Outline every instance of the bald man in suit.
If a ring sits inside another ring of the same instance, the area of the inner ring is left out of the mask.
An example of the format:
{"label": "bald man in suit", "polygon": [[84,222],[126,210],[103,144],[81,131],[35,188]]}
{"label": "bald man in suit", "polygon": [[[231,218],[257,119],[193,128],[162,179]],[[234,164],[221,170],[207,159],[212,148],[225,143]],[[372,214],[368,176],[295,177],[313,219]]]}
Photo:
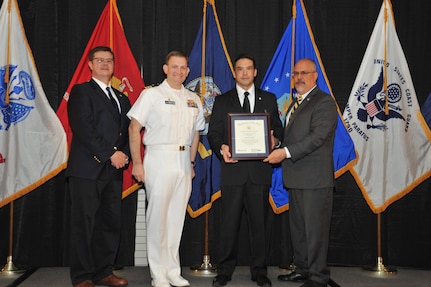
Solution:
{"label": "bald man in suit", "polygon": [[298,105],[292,104],[288,111],[283,141],[280,148],[273,151],[264,161],[271,163],[282,163],[283,182],[289,193],[289,209],[290,227],[296,270],[290,274],[277,276],[280,281],[305,282],[301,287],[316,287],[327,286],[330,278],[330,271],[327,265],[327,257],[329,242],[330,223],[332,214],[333,192],[335,183],[333,159],[332,155],[335,131],[337,123],[337,110],[333,98],[319,89],[316,84],[318,75],[315,62],[310,59],[301,59],[296,63],[293,74],[297,96]]}

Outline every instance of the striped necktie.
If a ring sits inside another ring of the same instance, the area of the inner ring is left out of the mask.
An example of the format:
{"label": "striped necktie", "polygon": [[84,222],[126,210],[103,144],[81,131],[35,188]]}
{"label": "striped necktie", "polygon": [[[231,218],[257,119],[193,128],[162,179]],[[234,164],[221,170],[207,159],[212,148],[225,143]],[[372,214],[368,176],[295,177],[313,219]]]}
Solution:
{"label": "striped necktie", "polygon": [[302,96],[300,95],[299,95],[296,100],[292,108],[289,118],[288,125],[290,122],[290,121],[292,118],[295,112],[295,111],[298,107],[302,100]]}

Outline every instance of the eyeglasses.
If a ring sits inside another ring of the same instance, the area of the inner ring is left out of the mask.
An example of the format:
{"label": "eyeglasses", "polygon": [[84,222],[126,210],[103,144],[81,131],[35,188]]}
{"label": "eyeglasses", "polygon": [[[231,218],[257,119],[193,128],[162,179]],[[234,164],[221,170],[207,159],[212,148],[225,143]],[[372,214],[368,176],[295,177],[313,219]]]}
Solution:
{"label": "eyeglasses", "polygon": [[315,73],[317,71],[303,71],[299,72],[295,71],[292,73],[294,77],[296,77],[300,75],[303,76],[305,76],[311,73]]}
{"label": "eyeglasses", "polygon": [[110,58],[93,58],[93,60],[94,60],[98,63],[102,63],[106,62],[106,63],[110,64],[114,62],[114,59]]}

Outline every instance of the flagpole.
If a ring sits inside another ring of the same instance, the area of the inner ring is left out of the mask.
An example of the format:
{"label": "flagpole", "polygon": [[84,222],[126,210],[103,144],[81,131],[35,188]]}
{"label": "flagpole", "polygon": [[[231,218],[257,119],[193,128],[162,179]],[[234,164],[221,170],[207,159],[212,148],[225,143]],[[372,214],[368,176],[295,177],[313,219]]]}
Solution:
{"label": "flagpole", "polygon": [[[212,264],[210,261],[209,248],[209,210],[205,211],[204,242],[204,253],[202,263],[198,266],[191,266],[190,268],[194,271],[194,275],[206,276],[208,275],[213,276],[213,273],[216,272],[216,268]],[[202,33],[202,48],[201,71],[201,84],[200,95],[202,99],[206,92],[205,71],[206,47],[206,31],[207,1],[209,0],[204,0],[203,9],[203,22]],[[210,3],[214,6],[214,0]]]}
{"label": "flagpole", "polygon": [[114,50],[113,47],[113,5],[115,0],[108,0],[110,1],[109,12],[109,47],[113,50]]}
{"label": "flagpole", "polygon": [[[7,258],[7,262],[5,266],[1,269],[1,273],[12,274],[19,272],[24,272],[27,268],[21,269],[17,267],[13,264],[12,256],[13,244],[13,205],[14,201],[12,200],[10,203],[10,217],[9,240],[9,255]],[[5,100],[6,104],[9,104],[9,86],[10,52],[10,48],[11,26],[11,9],[12,1],[8,0],[8,20],[7,53],[5,77],[6,91],[6,96]]]}
{"label": "flagpole", "polygon": [[[369,267],[364,267],[363,269],[372,273],[379,276],[394,275],[397,273],[397,270],[389,267],[386,267],[383,263],[382,253],[381,248],[381,213],[377,213],[377,265]],[[384,0],[384,44],[383,51],[384,55],[383,76],[383,85],[385,93],[385,114],[388,115],[388,103],[387,96],[388,98],[387,81],[387,47],[386,43],[387,37],[387,32],[386,30],[388,21],[388,17],[386,4],[386,0]]]}
{"label": "flagpole", "polygon": [[373,266],[364,267],[363,269],[366,271],[372,272],[373,274],[378,276],[395,275],[397,272],[397,270],[393,268],[384,266],[383,261],[381,249],[381,213],[378,213],[377,216],[377,264]]}
{"label": "flagpole", "polygon": [[5,103],[8,104],[9,104],[10,100],[9,95],[9,84],[10,57],[10,47],[11,27],[11,3],[12,5],[11,0],[9,0],[8,3],[8,26],[7,45],[7,54],[5,75],[5,79],[4,81],[6,85],[6,93]]}
{"label": "flagpole", "polygon": [[203,259],[202,263],[198,266],[191,266],[190,269],[193,270],[193,275],[206,276],[213,276],[216,271],[217,271],[210,261],[209,248],[209,233],[208,229],[209,217],[209,211],[205,211],[205,217],[204,238],[204,252]]}
{"label": "flagpole", "polygon": [[203,17],[202,38],[202,49],[201,56],[202,54],[201,65],[201,84],[200,95],[202,99],[204,94],[205,96],[206,91],[205,72],[205,68],[206,50],[206,24],[207,4],[207,0],[204,0],[203,11]]}
{"label": "flagpole", "polygon": [[388,17],[386,4],[386,0],[384,0],[384,7],[385,5],[384,12],[384,55],[383,76],[383,86],[385,94],[385,115],[387,116],[389,115],[388,100],[387,78],[387,64],[386,66],[387,60],[387,33],[387,29]]}
{"label": "flagpole", "polygon": [[[293,73],[295,62],[295,40],[296,20],[296,13],[297,15],[296,8],[297,10],[296,4],[296,0],[293,0],[292,9],[292,34],[291,32],[292,37],[291,41],[292,45],[291,50],[291,73]],[[290,76],[290,103],[291,103],[293,99],[292,94],[294,84],[294,80],[292,76]]]}
{"label": "flagpole", "polygon": [[10,203],[10,218],[9,239],[9,255],[7,258],[7,262],[5,266],[1,269],[1,273],[10,274],[21,273],[27,270],[28,269],[22,266],[18,267],[14,264],[12,259],[13,249],[13,219],[14,207],[14,203],[13,199]]}
{"label": "flagpole", "polygon": [[[290,101],[288,106],[292,103],[293,99],[292,92],[293,92],[294,82],[292,75],[294,69],[295,61],[295,37],[296,23],[297,11],[296,0],[293,0],[292,7],[292,23],[291,44],[292,42],[291,51],[291,66],[290,87]],[[288,266],[287,269],[289,272],[293,272],[296,270],[296,266],[293,262],[293,257],[292,260]],[[280,266],[281,269],[286,269],[286,268]]]}

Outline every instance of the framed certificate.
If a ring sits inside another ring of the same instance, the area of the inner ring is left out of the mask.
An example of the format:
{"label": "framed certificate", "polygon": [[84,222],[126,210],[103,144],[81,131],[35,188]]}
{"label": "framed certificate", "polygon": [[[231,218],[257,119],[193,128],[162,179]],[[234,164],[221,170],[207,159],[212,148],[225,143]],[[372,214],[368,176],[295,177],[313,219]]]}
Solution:
{"label": "framed certificate", "polygon": [[260,160],[265,158],[269,155],[270,149],[270,130],[269,113],[239,113],[235,114],[231,113],[228,116],[228,122],[229,144],[232,159],[237,160]]}

